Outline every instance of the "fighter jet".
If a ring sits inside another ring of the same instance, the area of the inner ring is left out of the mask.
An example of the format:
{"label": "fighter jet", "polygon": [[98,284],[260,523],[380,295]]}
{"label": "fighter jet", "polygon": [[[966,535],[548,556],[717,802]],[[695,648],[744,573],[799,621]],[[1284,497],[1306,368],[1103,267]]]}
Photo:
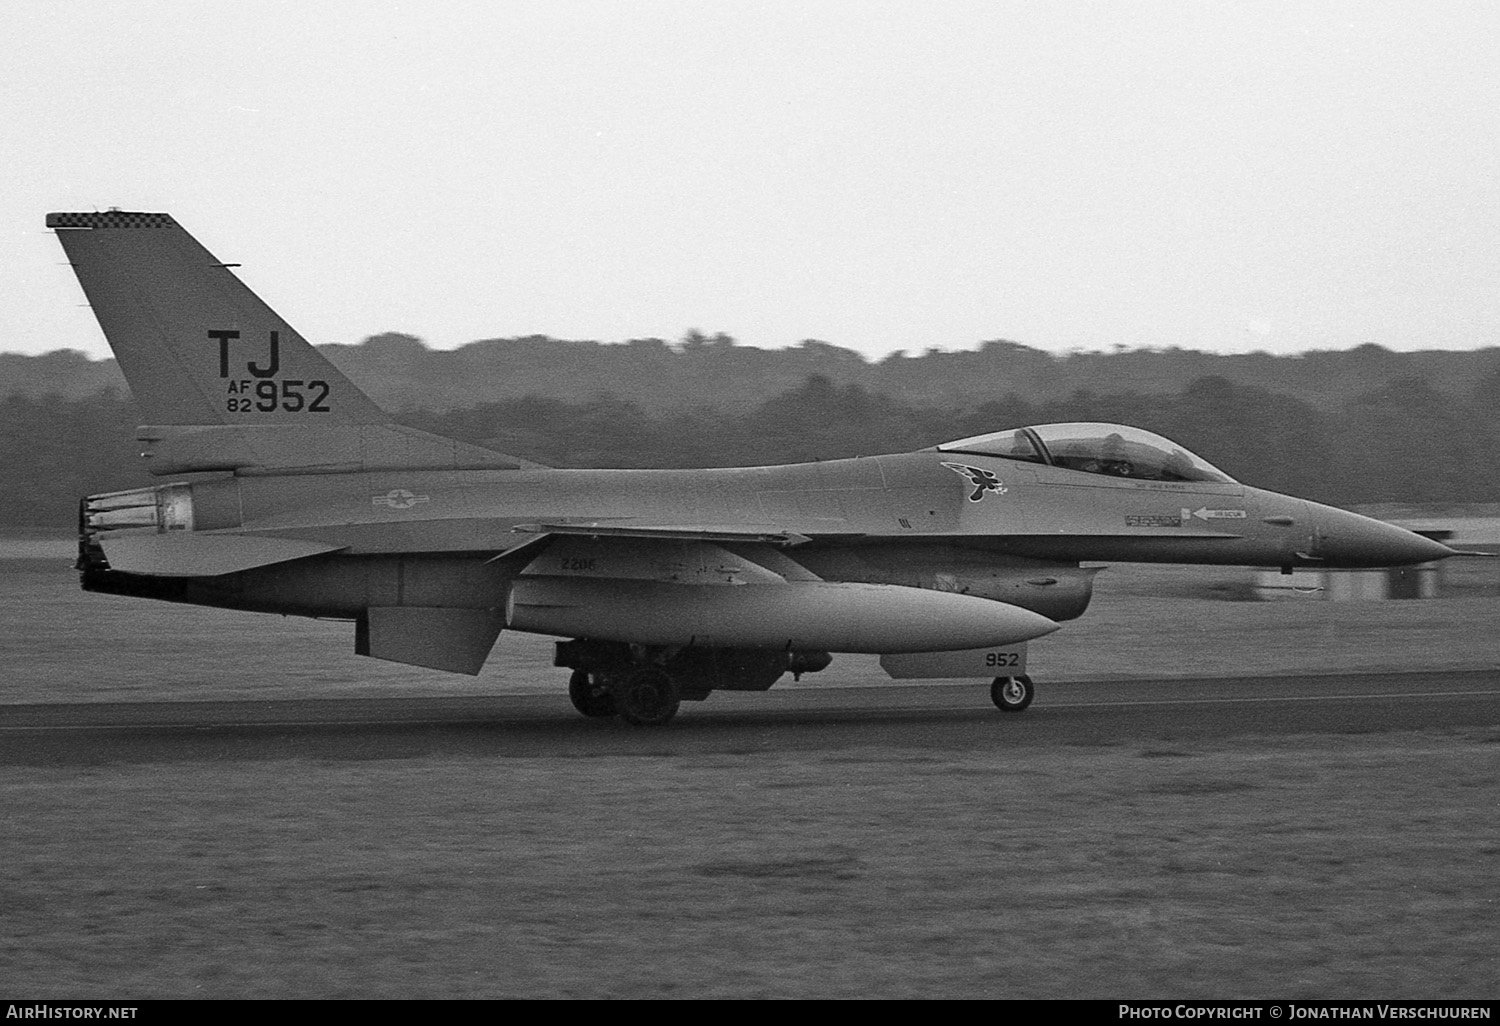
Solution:
{"label": "fighter jet", "polygon": [[142,458],[163,484],[82,499],[78,566],[84,590],[210,606],[351,621],[358,655],[476,675],[504,629],[557,637],[555,664],[572,671],[568,692],[580,713],[655,726],[715,690],[766,690],[783,675],[823,670],[836,653],[876,653],[892,677],[990,677],[996,707],[1019,712],[1033,701],[1025,644],[1085,612],[1100,561],[1336,568],[1418,564],[1454,554],[1444,544],[1357,514],[1244,485],[1173,441],[1127,425],[1079,423],[1013,427],[912,452],[795,465],[687,470],[559,470],[397,424],[167,214],[115,211],[47,215],[144,415]]}

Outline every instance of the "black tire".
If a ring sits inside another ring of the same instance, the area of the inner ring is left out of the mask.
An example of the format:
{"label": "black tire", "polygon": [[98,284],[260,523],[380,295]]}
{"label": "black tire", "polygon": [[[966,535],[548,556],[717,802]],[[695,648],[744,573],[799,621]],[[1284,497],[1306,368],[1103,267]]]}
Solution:
{"label": "black tire", "polygon": [[620,717],[628,723],[637,726],[657,726],[667,723],[677,713],[681,700],[678,687],[669,674],[659,667],[651,666],[633,670],[616,681],[613,688],[614,703]]}
{"label": "black tire", "polygon": [[610,717],[616,715],[616,708],[614,696],[603,682],[596,683],[588,672],[580,669],[574,671],[569,680],[569,696],[574,706],[582,715],[592,718]]}
{"label": "black tire", "polygon": [[1013,677],[997,677],[991,685],[991,697],[993,702],[1000,711],[1014,713],[1023,711],[1032,703],[1034,696],[1034,688],[1032,680],[1026,674]]}

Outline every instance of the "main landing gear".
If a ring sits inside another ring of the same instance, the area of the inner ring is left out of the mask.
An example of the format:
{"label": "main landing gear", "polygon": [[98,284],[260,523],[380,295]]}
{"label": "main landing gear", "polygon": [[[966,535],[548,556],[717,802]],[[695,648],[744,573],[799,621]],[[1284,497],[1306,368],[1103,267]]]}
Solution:
{"label": "main landing gear", "polygon": [[582,715],[592,718],[602,718],[616,715],[617,711],[615,699],[602,675],[592,675],[586,670],[578,669],[573,672],[569,681],[569,696],[574,706]]}
{"label": "main landing gear", "polygon": [[682,697],[680,689],[670,674],[660,667],[651,665],[637,665],[615,673],[575,669],[569,680],[569,696],[575,708],[586,717],[603,718],[617,715],[626,722],[638,726],[655,726],[668,723],[678,711]]}
{"label": "main landing gear", "polygon": [[618,717],[636,726],[658,726],[673,719],[682,701],[702,701],[714,690],[765,691],[788,671],[795,676],[824,669],[833,661],[830,653],[817,651],[650,646],[584,639],[557,642],[553,665],[572,669],[568,692],[575,708],[586,717]]}
{"label": "main landing gear", "polygon": [[616,680],[612,687],[614,702],[621,719],[635,726],[655,726],[664,724],[673,718],[678,710],[681,699],[679,688],[670,674],[660,667],[647,665],[632,670]]}
{"label": "main landing gear", "polygon": [[1030,677],[1024,674],[1012,677],[996,677],[991,686],[991,698],[998,709],[1003,712],[1016,713],[1025,710],[1031,703],[1034,697],[1034,686]]}

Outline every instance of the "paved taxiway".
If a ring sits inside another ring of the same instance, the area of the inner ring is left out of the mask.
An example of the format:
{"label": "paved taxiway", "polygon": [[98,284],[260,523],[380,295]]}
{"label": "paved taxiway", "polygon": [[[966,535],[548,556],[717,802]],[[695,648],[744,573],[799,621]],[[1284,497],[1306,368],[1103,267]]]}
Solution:
{"label": "paved taxiway", "polygon": [[962,750],[1005,746],[1180,742],[1241,736],[1371,732],[1446,727],[1500,726],[1499,670],[1454,673],[1039,684],[1037,704],[1021,715],[999,713],[989,702],[987,685],[921,684],[855,688],[785,688],[762,694],[717,693],[704,703],[685,703],[680,717],[664,728],[644,729],[577,716],[564,694],[452,698],[343,699],[263,702],[0,705],[0,765],[62,765],[245,759],[395,759],[437,755],[539,756],[636,755],[646,756],[838,749],[874,745]]}

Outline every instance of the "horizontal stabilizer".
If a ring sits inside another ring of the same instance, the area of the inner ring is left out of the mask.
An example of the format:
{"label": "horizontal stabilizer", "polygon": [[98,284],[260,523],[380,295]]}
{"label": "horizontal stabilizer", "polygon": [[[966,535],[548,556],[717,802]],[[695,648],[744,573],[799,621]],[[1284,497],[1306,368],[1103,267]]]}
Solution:
{"label": "horizontal stabilizer", "polygon": [[342,547],[318,542],[239,535],[206,534],[192,532],[152,533],[109,533],[100,538],[110,569],[127,573],[172,577],[201,577],[222,575],[335,551]]}
{"label": "horizontal stabilizer", "polygon": [[394,662],[471,675],[479,673],[504,624],[503,614],[500,610],[398,606],[369,608],[366,617],[358,622],[355,653]]}

